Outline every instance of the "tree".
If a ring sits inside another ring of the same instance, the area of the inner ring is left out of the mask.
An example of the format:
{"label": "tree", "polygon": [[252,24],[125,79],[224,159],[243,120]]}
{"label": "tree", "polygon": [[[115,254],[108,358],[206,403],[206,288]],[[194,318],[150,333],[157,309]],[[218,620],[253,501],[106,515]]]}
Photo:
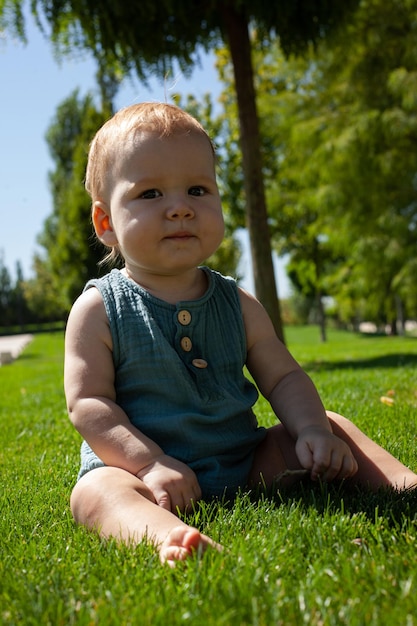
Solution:
{"label": "tree", "polygon": [[331,50],[323,48],[316,57],[314,71],[319,85],[304,106],[304,116],[296,123],[299,153],[294,165],[303,181],[301,186],[304,194],[314,187],[313,197],[326,215],[327,228],[335,247],[343,252],[345,260],[328,282],[340,305],[351,318],[359,313],[396,328],[396,320],[403,310],[416,315],[415,252],[417,241],[417,202],[416,191],[417,159],[415,147],[417,139],[416,95],[417,91],[417,55],[415,45],[414,23],[417,16],[417,2],[369,0],[361,3],[345,34]]}
{"label": "tree", "polygon": [[291,256],[291,271],[299,289],[335,296],[343,320],[354,321],[359,315],[396,327],[396,319],[404,311],[415,316],[417,295],[415,284],[417,232],[417,153],[415,149],[417,138],[416,94],[417,90],[417,55],[414,43],[414,24],[417,17],[417,2],[366,0],[361,3],[345,32],[331,48],[324,43],[304,61],[291,59],[289,63],[277,47],[270,46],[267,55],[259,53],[254,59],[258,81],[258,103],[262,121],[263,146],[274,145],[276,163],[270,162],[266,183],[274,245]]}
{"label": "tree", "polygon": [[61,103],[46,135],[48,146],[56,168],[49,175],[54,210],[45,222],[43,231],[37,239],[45,252],[35,258],[36,281],[31,286],[32,300],[43,299],[41,306],[46,317],[60,318],[66,315],[75,299],[81,291],[87,280],[99,273],[98,265],[103,255],[103,248],[94,240],[91,219],[91,201],[83,187],[89,142],[97,130],[112,113],[111,103],[104,102],[100,111],[95,105],[91,93],[81,99],[76,89],[70,96]]}
{"label": "tree", "polygon": [[4,255],[1,251],[0,258],[0,326],[10,326],[13,322],[13,289],[11,276],[4,262]]}
{"label": "tree", "polygon": [[[277,40],[267,50],[254,32],[251,39],[255,72],[255,80],[260,118],[261,145],[263,161],[263,172],[269,209],[269,227],[274,248],[281,255],[289,255],[290,261],[287,267],[292,283],[308,302],[315,319],[319,323],[322,341],[326,341],[326,334],[323,298],[326,294],[325,280],[327,271],[334,261],[330,239],[325,233],[325,223],[320,217],[320,211],[311,188],[304,190],[299,178],[299,172],[304,172],[306,166],[293,163],[294,139],[292,135],[293,127],[300,124],[300,104],[304,103],[311,89],[315,90],[314,77],[311,67],[311,54],[304,59],[292,58],[286,59]],[[226,49],[218,52],[219,73],[226,87],[221,97],[227,120],[232,121],[237,113],[231,87],[231,77],[229,56]],[[231,171],[227,179],[235,178],[234,185],[236,189],[235,163],[236,155],[233,145],[227,152],[227,169]]]}
{"label": "tree", "polygon": [[0,250],[0,327],[18,326],[23,327],[25,323],[31,321],[30,314],[24,292],[24,281],[22,269],[20,263],[16,263],[16,277],[14,281],[4,262],[4,254]]}
{"label": "tree", "polygon": [[20,262],[17,262],[16,267],[16,280],[13,291],[13,295],[15,312],[15,323],[24,328],[25,324],[29,322],[31,317],[27,301],[25,295],[25,283],[22,268]]}
{"label": "tree", "polygon": [[[268,221],[263,180],[258,117],[256,103],[249,31],[256,26],[266,42],[278,34],[285,52],[303,49],[308,42],[322,38],[357,4],[357,0],[346,0],[342,3],[323,0],[305,0],[299,3],[292,0],[250,2],[246,0],[214,0],[207,2],[200,0],[167,0],[122,3],[109,1],[98,3],[94,0],[33,0],[32,8],[39,20],[42,14],[52,27],[52,38],[64,51],[72,46],[92,50],[101,68],[123,67],[126,72],[136,71],[143,80],[150,72],[164,75],[175,57],[184,71],[197,60],[199,51],[206,50],[222,41],[228,45],[233,63],[236,93],[239,111],[240,135],[245,182],[247,223],[249,228],[256,290],[257,295],[267,308],[279,336],[284,338],[272,262]],[[18,32],[23,36],[22,0],[0,0],[0,16],[10,24],[10,11],[14,12],[14,23]]]}

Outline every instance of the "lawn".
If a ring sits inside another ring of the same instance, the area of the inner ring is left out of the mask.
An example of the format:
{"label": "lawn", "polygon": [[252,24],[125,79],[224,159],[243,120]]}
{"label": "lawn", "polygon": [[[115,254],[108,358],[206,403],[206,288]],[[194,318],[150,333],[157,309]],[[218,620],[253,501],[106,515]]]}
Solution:
{"label": "lawn", "polygon": [[[326,485],[304,485],[270,498],[243,494],[233,503],[200,504],[189,520],[227,547],[223,554],[211,551],[172,570],[160,564],[152,546],[143,544],[134,549],[101,540],[73,523],[68,502],[78,467],[79,437],[67,420],[62,387],[63,334],[39,334],[14,364],[0,368],[0,461],[1,465],[0,548],[0,616],[2,625],[68,625],[240,625],[417,625],[417,494],[402,494],[386,491],[377,494]],[[320,345],[316,328],[287,328],[288,346],[313,378],[328,408],[344,413],[405,463],[417,470],[417,339],[368,337],[331,330],[327,344]],[[275,421],[266,402],[261,400],[256,408],[260,422],[268,426]],[[380,397],[392,394],[394,406],[383,404]]]}

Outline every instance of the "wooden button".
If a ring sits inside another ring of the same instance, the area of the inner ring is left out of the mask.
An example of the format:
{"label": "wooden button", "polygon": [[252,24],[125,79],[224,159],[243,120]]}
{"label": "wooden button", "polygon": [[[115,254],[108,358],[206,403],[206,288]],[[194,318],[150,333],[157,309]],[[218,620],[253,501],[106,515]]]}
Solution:
{"label": "wooden button", "polygon": [[208,365],[207,361],[206,361],[203,359],[201,359],[197,358],[192,361],[192,365],[200,369],[205,369]]}
{"label": "wooden button", "polygon": [[181,339],[180,344],[183,350],[187,352],[191,351],[192,347],[192,343],[190,338],[185,336]]}
{"label": "wooden button", "polygon": [[189,311],[185,310],[180,310],[178,313],[177,318],[181,325],[185,326],[190,324],[191,320],[191,314]]}

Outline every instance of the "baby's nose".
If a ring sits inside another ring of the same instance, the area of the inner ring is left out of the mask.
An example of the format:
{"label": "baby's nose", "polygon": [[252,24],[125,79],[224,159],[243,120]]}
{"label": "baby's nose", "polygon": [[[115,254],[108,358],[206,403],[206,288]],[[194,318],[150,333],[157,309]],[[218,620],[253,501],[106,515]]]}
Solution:
{"label": "baby's nose", "polygon": [[181,199],[172,204],[168,211],[168,215],[169,219],[189,219],[194,217],[194,211],[185,199]]}

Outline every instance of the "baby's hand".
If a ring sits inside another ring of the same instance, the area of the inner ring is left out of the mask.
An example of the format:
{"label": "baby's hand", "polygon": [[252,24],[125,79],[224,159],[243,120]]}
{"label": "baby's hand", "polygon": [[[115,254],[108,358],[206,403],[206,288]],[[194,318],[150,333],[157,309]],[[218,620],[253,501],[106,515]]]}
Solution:
{"label": "baby's hand", "polygon": [[152,492],[156,502],[159,506],[172,512],[177,514],[177,510],[183,512],[192,507],[192,503],[198,501],[201,497],[201,490],[195,474],[187,465],[176,459],[167,455],[162,455],[152,460],[154,461],[138,472],[137,477],[143,481]]}
{"label": "baby's hand", "polygon": [[313,426],[303,429],[300,433],[296,442],[296,453],[299,461],[304,468],[311,471],[311,477],[314,481],[320,478],[325,481],[348,478],[354,475],[359,467],[348,445],[343,441],[332,433],[323,428]]}

